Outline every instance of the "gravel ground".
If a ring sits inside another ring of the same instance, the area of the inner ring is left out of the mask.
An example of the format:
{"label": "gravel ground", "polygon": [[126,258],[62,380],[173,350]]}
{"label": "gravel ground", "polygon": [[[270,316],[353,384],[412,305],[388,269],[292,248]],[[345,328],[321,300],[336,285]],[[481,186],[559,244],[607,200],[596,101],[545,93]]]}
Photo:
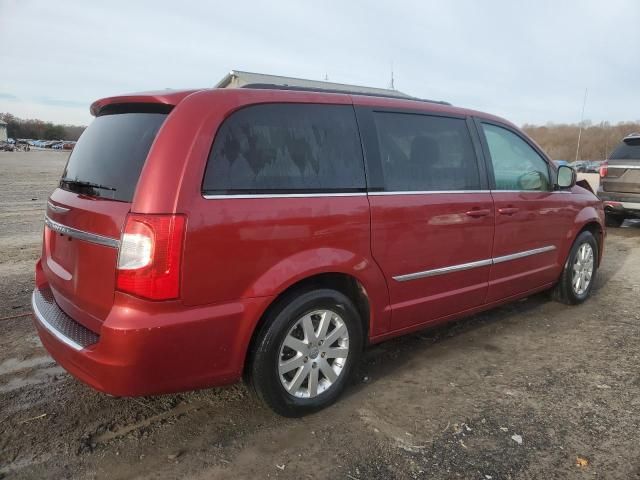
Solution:
{"label": "gravel ground", "polygon": [[443,327],[383,343],[368,350],[356,378],[340,402],[326,411],[301,419],[281,419],[257,403],[242,385],[174,395],[133,399],[105,397],[75,380],[54,363],[40,344],[28,314],[33,265],[38,255],[45,202],[64,166],[66,152],[0,153],[0,411],[0,478],[324,478],[341,479],[441,478],[490,479],[640,478],[640,445],[638,441],[640,405],[640,223],[627,223],[624,228],[609,230],[604,261],[591,299],[578,308],[553,303],[545,293]]}

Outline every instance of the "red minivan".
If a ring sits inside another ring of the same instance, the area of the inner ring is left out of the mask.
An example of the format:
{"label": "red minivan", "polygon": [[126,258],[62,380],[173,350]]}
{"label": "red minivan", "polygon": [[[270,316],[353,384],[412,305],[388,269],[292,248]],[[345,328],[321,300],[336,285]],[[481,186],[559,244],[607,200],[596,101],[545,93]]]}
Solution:
{"label": "red minivan", "polygon": [[46,211],[42,255],[36,266],[36,285],[32,300],[35,324],[44,346],[66,370],[95,389],[118,396],[150,395],[229,384],[244,377],[263,401],[281,415],[299,416],[331,404],[344,389],[366,345],[484,310],[547,289],[568,305],[587,299],[603,252],[605,230],[602,204],[591,191],[576,185],[575,172],[569,167],[556,168],[542,150],[514,125],[497,117],[436,102],[263,86],[249,88],[143,93],[101,99],[90,107],[95,119],[76,144]]}

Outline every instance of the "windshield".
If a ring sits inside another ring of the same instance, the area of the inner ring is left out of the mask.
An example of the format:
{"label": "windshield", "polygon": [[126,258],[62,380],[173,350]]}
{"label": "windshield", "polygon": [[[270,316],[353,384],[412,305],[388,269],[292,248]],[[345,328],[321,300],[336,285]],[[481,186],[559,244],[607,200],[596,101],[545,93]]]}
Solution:
{"label": "windshield", "polygon": [[164,113],[122,113],[97,117],[83,133],[77,143],[69,159],[60,183],[60,188],[70,191],[98,197],[103,197],[120,201],[131,202],[143,166],[151,146],[159,129],[168,115]]}

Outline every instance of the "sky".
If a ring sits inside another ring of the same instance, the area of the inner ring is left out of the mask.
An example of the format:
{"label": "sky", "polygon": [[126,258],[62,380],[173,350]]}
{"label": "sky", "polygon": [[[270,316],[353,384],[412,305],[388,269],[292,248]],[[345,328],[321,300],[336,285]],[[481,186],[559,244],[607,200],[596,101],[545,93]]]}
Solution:
{"label": "sky", "polygon": [[579,123],[584,95],[588,89],[584,118],[596,122],[640,121],[640,0],[563,1],[557,0],[356,1],[312,0],[242,1],[78,1],[0,0],[0,112],[9,112],[21,118],[35,118],[62,123],[87,125],[91,120],[89,105],[96,99],[117,94],[169,88],[212,87],[232,69],[338,82],[388,88],[393,69],[396,89],[421,98],[437,99],[502,116],[518,124]]}

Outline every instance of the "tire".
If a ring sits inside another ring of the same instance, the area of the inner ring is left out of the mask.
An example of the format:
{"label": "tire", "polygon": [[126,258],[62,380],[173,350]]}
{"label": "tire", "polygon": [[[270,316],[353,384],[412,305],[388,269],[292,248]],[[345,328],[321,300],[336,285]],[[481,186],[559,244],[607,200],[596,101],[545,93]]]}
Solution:
{"label": "tire", "polygon": [[[342,293],[328,288],[294,292],[281,300],[269,314],[257,338],[250,360],[248,380],[259,398],[276,413],[286,417],[299,417],[322,409],[332,404],[340,396],[360,358],[363,346],[363,331],[361,319],[352,301]],[[328,324],[324,337],[321,330],[324,324]],[[345,359],[332,355],[346,355]]]}
{"label": "tire", "polygon": [[[599,252],[597,241],[591,232],[587,231],[583,231],[576,239],[571,249],[560,278],[553,290],[553,296],[555,300],[568,305],[573,305],[582,303],[588,298],[591,292],[595,278],[597,269]],[[577,282],[577,275],[583,274],[582,279],[583,283]],[[583,257],[585,251],[588,258]]]}
{"label": "tire", "polygon": [[616,228],[621,226],[625,219],[625,217],[623,216],[612,214],[606,214],[605,217],[606,226],[612,227],[616,227]]}

